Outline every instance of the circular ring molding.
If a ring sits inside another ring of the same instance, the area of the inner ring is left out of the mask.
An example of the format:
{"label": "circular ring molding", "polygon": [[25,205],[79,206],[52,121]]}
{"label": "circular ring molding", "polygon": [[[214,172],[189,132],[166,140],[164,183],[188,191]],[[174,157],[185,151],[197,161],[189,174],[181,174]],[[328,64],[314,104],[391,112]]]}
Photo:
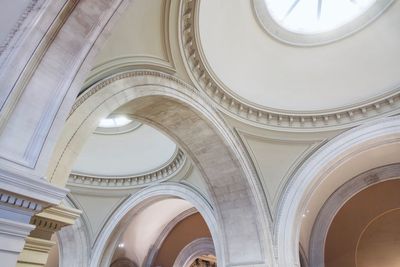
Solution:
{"label": "circular ring molding", "polygon": [[[354,11],[353,18],[348,18],[342,21],[338,19],[335,25],[331,25],[324,30],[315,26],[314,29],[307,27],[303,30],[299,27],[295,28],[293,25],[287,25],[281,21],[277,21],[278,18],[284,19],[289,17],[294,11],[304,0],[293,0],[293,2],[286,4],[288,8],[284,13],[281,9],[278,15],[272,13],[277,5],[270,5],[276,2],[280,2],[280,5],[286,5],[283,3],[289,1],[275,0],[253,0],[254,8],[255,12],[260,23],[267,33],[284,43],[301,46],[310,46],[321,45],[336,41],[346,37],[363,28],[380,16],[393,2],[393,0],[384,0],[374,1],[366,6],[364,10]],[[325,0],[315,1],[316,16],[320,16]],[[354,5],[357,5],[356,1],[347,0]],[[311,11],[305,8],[301,12],[305,13]],[[300,15],[296,19],[301,20]],[[297,24],[301,24],[300,20]]]}

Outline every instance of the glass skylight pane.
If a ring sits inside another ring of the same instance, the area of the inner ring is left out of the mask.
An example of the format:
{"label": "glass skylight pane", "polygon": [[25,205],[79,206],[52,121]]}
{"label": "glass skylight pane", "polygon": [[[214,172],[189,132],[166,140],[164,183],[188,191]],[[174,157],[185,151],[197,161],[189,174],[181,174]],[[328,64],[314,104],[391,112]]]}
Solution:
{"label": "glass skylight pane", "polygon": [[273,19],[280,25],[289,31],[297,33],[308,34],[314,34],[329,31],[339,27],[349,22],[359,16],[374,4],[377,0],[265,0],[268,9]]}
{"label": "glass skylight pane", "polygon": [[111,117],[105,118],[100,121],[98,126],[100,127],[107,128],[121,127],[126,125],[132,122],[132,120],[124,116],[117,116],[115,117]]}

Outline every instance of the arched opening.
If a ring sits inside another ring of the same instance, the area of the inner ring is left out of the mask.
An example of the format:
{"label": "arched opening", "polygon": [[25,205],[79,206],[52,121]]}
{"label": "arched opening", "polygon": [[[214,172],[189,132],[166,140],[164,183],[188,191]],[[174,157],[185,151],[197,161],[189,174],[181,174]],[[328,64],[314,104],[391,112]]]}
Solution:
{"label": "arched opening", "polygon": [[[222,254],[218,255],[218,259],[221,263],[228,262],[242,264],[253,262],[263,262],[266,237],[266,219],[261,198],[251,196],[251,194],[258,195],[257,181],[241,144],[234,133],[226,126],[224,122],[206,100],[189,86],[173,77],[153,71],[136,71],[115,75],[92,86],[79,97],[74,106],[66,125],[64,133],[54,154],[54,161],[49,173],[50,180],[55,184],[64,185],[75,159],[87,138],[97,126],[101,118],[107,117],[111,112],[129,114],[137,120],[148,124],[163,132],[175,141],[190,158],[199,169],[207,184],[217,225],[220,235],[220,239],[224,244]],[[239,249],[242,253],[238,254]]]}
{"label": "arched opening", "polygon": [[[213,209],[205,198],[189,186],[177,183],[164,183],[143,189],[126,200],[114,213],[113,218],[106,223],[93,246],[93,254],[91,259],[90,266],[108,266],[119,259],[128,259],[133,263],[139,266],[153,266],[157,263],[173,264],[181,250],[194,239],[203,238],[212,239],[213,251],[216,256],[223,255],[222,246],[223,242],[218,234],[218,228]],[[192,227],[199,227],[197,231]]]}
{"label": "arched opening", "polygon": [[325,248],[324,266],[328,267],[337,266],[358,266],[362,267],[377,266],[387,267],[388,266],[397,266],[400,262],[398,255],[400,233],[398,229],[398,223],[400,204],[400,195],[398,194],[400,187],[400,180],[396,180],[384,181],[368,187],[355,195],[350,199],[339,209],[330,225],[324,246]]}
{"label": "arched opening", "polygon": [[355,177],[343,185],[331,195],[322,208],[314,224],[310,242],[310,264],[321,266],[373,266],[385,266],[389,262],[393,263],[398,259],[390,253],[396,248],[396,241],[399,237],[397,231],[393,229],[392,224],[396,224],[395,220],[400,203],[400,199],[398,195],[400,169],[398,164],[392,164],[367,171]]}
{"label": "arched opening", "polygon": [[[126,223],[124,229],[119,226],[121,232],[117,241],[117,245],[111,255],[111,264],[124,260],[128,260],[137,266],[173,266],[175,262],[185,248],[194,241],[200,239],[205,239],[210,242],[211,251],[202,251],[204,247],[193,247],[192,252],[200,256],[211,254],[216,255],[212,238],[211,233],[204,219],[197,209],[189,202],[183,199],[165,196],[164,198],[149,201],[145,206],[137,210]],[[108,266],[108,259],[102,259],[103,266]]]}
{"label": "arched opening", "polygon": [[[324,242],[324,227],[320,228],[317,219],[327,217],[319,215],[324,204],[337,189],[353,178],[371,169],[400,162],[399,153],[399,122],[397,118],[388,118],[347,131],[329,142],[307,160],[295,174],[291,181],[287,186],[287,190],[280,204],[279,211],[279,222],[275,233],[279,248],[279,262],[285,266],[300,263],[299,252],[300,246],[306,253],[307,257],[303,257],[303,262],[309,262],[309,266],[323,266],[323,254],[322,250]],[[371,182],[377,179],[375,175]],[[314,232],[320,234],[314,236]]]}

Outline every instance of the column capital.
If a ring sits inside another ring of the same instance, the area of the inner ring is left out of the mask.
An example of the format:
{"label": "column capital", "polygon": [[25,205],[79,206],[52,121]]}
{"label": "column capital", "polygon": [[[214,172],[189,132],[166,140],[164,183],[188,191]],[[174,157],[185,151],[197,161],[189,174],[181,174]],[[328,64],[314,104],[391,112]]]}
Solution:
{"label": "column capital", "polygon": [[31,232],[30,236],[32,237],[50,240],[53,233],[59,231],[62,227],[74,224],[75,220],[79,218],[80,214],[82,213],[80,210],[59,205],[60,206],[49,207],[45,209],[41,212],[37,214],[32,217],[30,223],[37,227]]}

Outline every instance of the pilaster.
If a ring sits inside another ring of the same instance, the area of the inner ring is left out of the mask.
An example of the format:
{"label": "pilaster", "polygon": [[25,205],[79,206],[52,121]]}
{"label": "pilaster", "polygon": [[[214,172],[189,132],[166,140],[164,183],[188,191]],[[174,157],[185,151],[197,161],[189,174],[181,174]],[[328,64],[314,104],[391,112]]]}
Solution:
{"label": "pilaster", "polygon": [[8,267],[13,267],[16,265],[19,255],[23,249],[25,244],[25,240],[35,227],[31,222],[33,216],[39,213],[46,207],[57,205],[63,200],[68,192],[68,190],[52,185],[43,178],[37,177],[22,168],[18,169],[6,169],[6,166],[1,166],[0,171],[0,254],[1,266]]}
{"label": "pilaster", "polygon": [[26,235],[27,236],[35,226],[26,223],[16,222],[16,221],[0,218],[0,253],[1,265],[6,267],[11,266],[15,266],[18,256],[24,247]]}
{"label": "pilaster", "polygon": [[19,254],[17,266],[20,267],[34,267],[43,266],[46,264],[50,250],[55,243],[55,242],[38,238],[31,237],[27,237],[25,245],[22,252]]}

